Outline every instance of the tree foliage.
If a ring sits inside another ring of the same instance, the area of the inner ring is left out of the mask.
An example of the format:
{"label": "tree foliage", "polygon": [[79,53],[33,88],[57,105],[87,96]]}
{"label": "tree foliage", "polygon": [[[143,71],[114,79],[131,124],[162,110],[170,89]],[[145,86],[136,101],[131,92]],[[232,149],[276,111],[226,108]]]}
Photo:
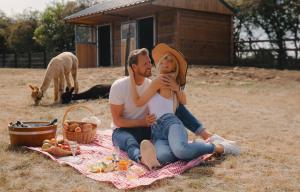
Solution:
{"label": "tree foliage", "polygon": [[52,51],[56,50],[58,51],[69,50],[74,47],[74,27],[71,25],[65,23],[63,19],[70,14],[71,14],[76,7],[76,4],[72,2],[68,2],[66,5],[59,3],[55,3],[47,8],[41,16],[40,23],[39,27],[34,31],[34,36],[37,42],[48,50]]}
{"label": "tree foliage", "polygon": [[[295,44],[296,49],[299,42],[299,38],[300,8],[300,0],[228,0],[230,3],[239,9],[239,12],[236,16],[235,29],[235,38],[238,39],[240,38],[241,29],[245,30],[249,38],[253,38],[253,30],[258,29],[262,29],[273,43],[271,44],[276,50],[277,60],[278,66],[283,65],[286,61],[287,57],[287,53],[286,48],[285,39],[290,38],[294,38],[295,40],[294,44]],[[296,58],[298,57],[296,51]]]}
{"label": "tree foliage", "polygon": [[9,34],[7,38],[8,46],[10,48],[14,50],[22,52],[26,51],[35,50],[41,49],[39,45],[34,41],[33,37],[34,31],[38,25],[38,21],[39,13],[35,11],[25,10],[22,14],[18,15],[16,21],[11,24],[8,29],[9,30]]}
{"label": "tree foliage", "polygon": [[8,27],[11,23],[10,19],[7,17],[6,16],[1,10],[0,13],[0,51],[3,50],[7,49],[8,45],[7,40],[7,35],[9,34],[8,31]]}

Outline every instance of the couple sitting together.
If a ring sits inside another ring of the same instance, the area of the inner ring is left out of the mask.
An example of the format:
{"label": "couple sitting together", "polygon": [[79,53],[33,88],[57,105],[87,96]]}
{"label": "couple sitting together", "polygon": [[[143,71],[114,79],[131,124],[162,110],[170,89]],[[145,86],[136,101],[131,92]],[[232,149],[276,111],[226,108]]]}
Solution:
{"label": "couple sitting together", "polygon": [[[159,74],[155,79],[150,80],[152,64],[149,55],[148,50],[144,48],[131,51],[128,58],[128,65],[129,77],[125,77],[114,82],[110,91],[109,100],[113,121],[112,126],[114,127],[112,138],[114,146],[118,146],[122,150],[127,152],[130,159],[147,166],[150,170],[179,160],[183,160],[188,161],[203,155],[213,153],[238,155],[240,152],[234,141],[227,140],[218,135],[209,133],[202,125],[187,109],[184,105],[186,104],[186,96],[183,90],[186,82],[187,62],[182,54],[178,51],[162,43],[154,47],[152,51],[152,55]],[[188,141],[188,134],[186,128],[207,141],[197,141],[190,143]]]}

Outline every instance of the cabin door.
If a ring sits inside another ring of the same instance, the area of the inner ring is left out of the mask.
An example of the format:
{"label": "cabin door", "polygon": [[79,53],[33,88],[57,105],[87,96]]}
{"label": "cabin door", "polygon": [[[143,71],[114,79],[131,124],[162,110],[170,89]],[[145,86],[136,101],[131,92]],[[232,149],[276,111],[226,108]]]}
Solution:
{"label": "cabin door", "polygon": [[147,48],[149,51],[151,57],[151,52],[153,47],[155,43],[154,38],[155,31],[154,30],[154,19],[153,17],[149,17],[147,18],[139,19],[138,22],[138,48]]}
{"label": "cabin door", "polygon": [[98,27],[98,66],[111,66],[112,62],[111,52],[112,48],[111,41],[111,26],[109,25],[104,25],[106,26],[102,26]]}

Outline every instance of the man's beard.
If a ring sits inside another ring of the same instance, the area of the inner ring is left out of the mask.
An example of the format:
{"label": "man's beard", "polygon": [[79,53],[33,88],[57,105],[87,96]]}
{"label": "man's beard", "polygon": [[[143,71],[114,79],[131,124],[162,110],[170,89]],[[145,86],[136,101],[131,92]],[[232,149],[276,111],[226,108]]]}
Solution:
{"label": "man's beard", "polygon": [[139,72],[139,76],[140,75],[147,78],[150,77],[151,77],[152,74],[151,69],[150,70],[146,70],[143,72]]}

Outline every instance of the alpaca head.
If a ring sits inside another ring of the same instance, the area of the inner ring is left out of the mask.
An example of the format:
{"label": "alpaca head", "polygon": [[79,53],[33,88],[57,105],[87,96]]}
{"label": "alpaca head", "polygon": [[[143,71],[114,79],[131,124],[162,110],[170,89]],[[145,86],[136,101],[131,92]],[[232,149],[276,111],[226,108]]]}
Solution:
{"label": "alpaca head", "polygon": [[32,91],[31,96],[35,103],[35,105],[38,105],[41,100],[43,96],[43,92],[36,86],[29,85],[29,87],[30,87]]}
{"label": "alpaca head", "polygon": [[74,90],[74,88],[73,86],[70,90],[69,87],[66,87],[66,92],[64,92],[61,96],[61,100],[62,104],[66,104],[71,102],[72,98],[72,94]]}

